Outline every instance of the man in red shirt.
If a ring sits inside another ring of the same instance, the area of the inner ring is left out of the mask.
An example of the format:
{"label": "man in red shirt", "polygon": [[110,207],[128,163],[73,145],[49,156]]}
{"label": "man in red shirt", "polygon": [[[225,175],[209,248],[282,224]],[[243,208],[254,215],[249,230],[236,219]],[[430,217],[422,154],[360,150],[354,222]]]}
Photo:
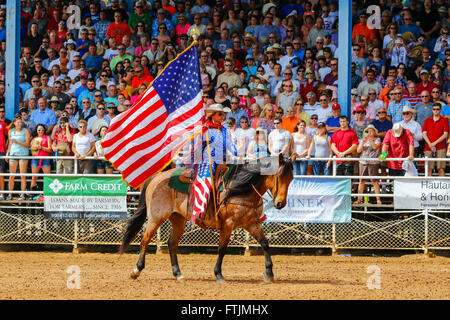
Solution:
{"label": "man in red shirt", "polygon": [[131,85],[132,89],[131,91],[133,96],[138,90],[140,85],[144,83],[148,86],[154,79],[150,74],[145,74],[144,67],[143,69],[142,65],[137,65],[134,69],[135,76],[132,78],[132,82]]}
{"label": "man in red shirt", "polygon": [[[404,129],[401,123],[397,121],[394,125],[392,129],[388,130],[383,141],[382,153],[387,153],[387,158],[406,158],[410,161],[414,161],[414,139],[412,133],[408,129]],[[389,175],[392,176],[403,176],[404,172],[402,166],[403,161],[388,161]]]}
{"label": "man in red shirt", "polygon": [[114,22],[109,25],[106,32],[107,39],[106,39],[109,43],[109,39],[113,37],[117,39],[117,45],[118,45],[122,44],[122,40],[123,36],[127,35],[131,35],[131,31],[127,23],[123,22],[122,21],[122,14],[118,11],[117,10],[114,14]]}
{"label": "man in red shirt", "polygon": [[[425,142],[425,157],[432,158],[446,158],[446,142],[449,132],[449,123],[447,119],[440,114],[441,110],[441,105],[438,103],[434,103],[432,109],[433,115],[425,120],[422,129]],[[446,161],[439,161],[437,165],[439,176],[445,176],[445,171]],[[428,165],[428,175],[431,176],[433,170],[436,165],[436,161],[430,161]]]}
{"label": "man in red shirt", "polygon": [[[331,139],[331,148],[336,157],[341,158],[345,158],[352,157],[352,153],[356,150],[359,143],[358,138],[355,132],[348,126],[349,122],[347,116],[340,116],[339,122],[340,124],[340,129],[334,133]],[[337,175],[353,175],[354,171],[354,161],[337,161],[337,169],[336,171]]]}
{"label": "man in red shirt", "polygon": [[367,21],[368,17],[366,12],[363,11],[359,16],[359,20],[360,22],[356,24],[353,28],[352,33],[352,40],[356,42],[356,43],[360,43],[359,38],[363,38],[363,42],[367,44],[368,43],[370,43],[375,36],[375,31],[367,26]]}
{"label": "man in red shirt", "polygon": [[420,76],[421,82],[418,83],[416,87],[417,87],[417,92],[422,92],[425,90],[427,90],[431,96],[431,94],[433,89],[437,87],[437,86],[434,82],[430,81],[430,77],[429,73],[427,69],[422,69],[420,72]]}

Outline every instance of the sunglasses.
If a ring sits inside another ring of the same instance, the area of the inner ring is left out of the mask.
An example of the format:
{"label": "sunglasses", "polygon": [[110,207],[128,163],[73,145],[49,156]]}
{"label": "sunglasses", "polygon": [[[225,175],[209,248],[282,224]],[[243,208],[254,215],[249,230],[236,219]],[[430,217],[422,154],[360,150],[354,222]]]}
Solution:
{"label": "sunglasses", "polygon": [[378,114],[384,114],[388,112],[385,111],[379,111]]}
{"label": "sunglasses", "polygon": [[274,122],[275,126],[276,125],[280,124],[280,122]]}
{"label": "sunglasses", "polygon": [[312,117],[309,119],[314,120],[318,120],[318,118],[316,117]]}
{"label": "sunglasses", "polygon": [[431,110],[436,111],[440,111],[442,109],[438,108],[434,108]]}

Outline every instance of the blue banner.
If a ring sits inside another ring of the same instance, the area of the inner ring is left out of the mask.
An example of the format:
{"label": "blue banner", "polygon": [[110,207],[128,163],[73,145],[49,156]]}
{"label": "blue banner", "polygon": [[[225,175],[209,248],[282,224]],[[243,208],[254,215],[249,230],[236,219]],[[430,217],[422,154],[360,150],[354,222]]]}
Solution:
{"label": "blue banner", "polygon": [[[294,178],[289,187],[286,207],[280,210],[275,209],[270,201],[264,201],[264,212],[267,217],[266,222],[293,222],[316,223],[347,223],[351,222],[351,179]],[[264,198],[268,199],[267,194]]]}

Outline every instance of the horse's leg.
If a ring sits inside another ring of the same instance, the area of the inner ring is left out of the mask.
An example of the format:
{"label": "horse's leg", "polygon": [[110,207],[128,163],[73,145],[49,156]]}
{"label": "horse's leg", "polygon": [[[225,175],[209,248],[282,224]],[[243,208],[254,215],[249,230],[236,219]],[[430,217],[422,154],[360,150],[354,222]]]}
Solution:
{"label": "horse's leg", "polygon": [[168,245],[169,249],[172,268],[173,274],[177,279],[179,282],[184,278],[181,272],[178,264],[177,253],[179,241],[184,232],[185,228],[185,217],[177,213],[173,213],[169,218],[172,226],[172,229],[170,237],[168,241]]}
{"label": "horse's leg", "polygon": [[274,280],[274,276],[272,268],[273,266],[269,250],[269,243],[267,239],[264,234],[264,231],[260,222],[259,222],[245,228],[250,234],[252,236],[259,242],[264,252],[265,260],[265,264],[266,270],[264,276],[264,280],[267,282],[271,282]]}
{"label": "horse's leg", "polygon": [[225,224],[223,224],[221,229],[220,232],[220,237],[218,251],[218,258],[214,269],[214,273],[216,277],[216,281],[224,283],[226,281],[225,280],[222,274],[222,266],[223,258],[226,252],[227,247],[229,242],[232,230],[230,227]]}
{"label": "horse's leg", "polygon": [[135,269],[132,271],[131,275],[130,275],[132,279],[137,279],[145,267],[145,256],[147,247],[149,243],[155,234],[157,230],[160,226],[162,224],[163,220],[157,222],[149,220],[147,223],[146,229],[143,236],[141,241],[140,252],[139,258]]}

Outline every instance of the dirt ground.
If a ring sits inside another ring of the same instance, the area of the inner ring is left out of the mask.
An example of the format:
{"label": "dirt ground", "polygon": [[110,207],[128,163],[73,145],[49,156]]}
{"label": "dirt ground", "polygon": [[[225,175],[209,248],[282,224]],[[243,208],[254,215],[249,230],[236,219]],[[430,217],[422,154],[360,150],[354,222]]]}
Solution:
{"label": "dirt ground", "polygon": [[[31,252],[0,252],[0,300],[104,300],[141,300],[283,300],[386,299],[450,299],[450,258],[439,256],[430,259],[421,254],[410,254],[397,257],[366,257],[279,255],[273,255],[275,283],[263,283],[264,256],[227,255],[224,260],[223,273],[227,281],[224,285],[216,283],[213,273],[216,255],[212,254],[179,254],[179,263],[185,279],[181,282],[177,282],[171,272],[168,254],[147,254],[146,267],[138,280],[130,280],[129,273],[134,269],[138,256],[132,253],[122,255],[107,253]],[[70,266],[77,266],[79,271],[79,281],[70,281],[75,276],[68,273]]]}

